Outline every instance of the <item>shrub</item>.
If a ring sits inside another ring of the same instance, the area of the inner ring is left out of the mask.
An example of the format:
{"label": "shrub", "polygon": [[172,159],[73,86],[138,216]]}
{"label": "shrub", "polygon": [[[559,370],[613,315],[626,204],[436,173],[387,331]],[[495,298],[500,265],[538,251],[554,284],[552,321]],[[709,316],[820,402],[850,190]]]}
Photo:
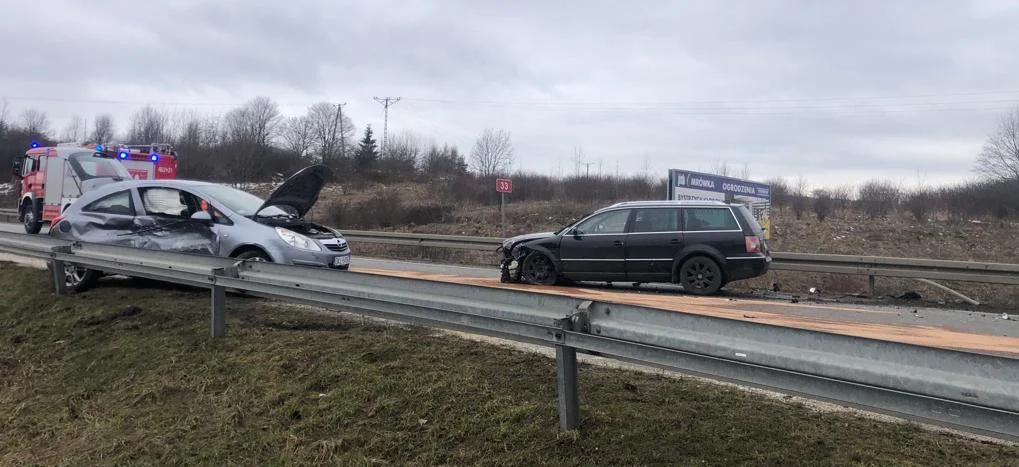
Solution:
{"label": "shrub", "polygon": [[823,221],[833,213],[834,204],[832,196],[828,190],[822,189],[817,189],[813,191],[814,200],[813,205],[814,211],[819,221]]}
{"label": "shrub", "polygon": [[902,196],[902,192],[895,184],[885,181],[871,181],[862,185],[859,189],[858,203],[866,214],[871,218],[884,217],[898,205]]}
{"label": "shrub", "polygon": [[912,214],[915,220],[922,223],[927,221],[930,214],[934,207],[935,200],[933,195],[928,189],[920,188],[911,193],[906,197],[905,204],[910,213]]}

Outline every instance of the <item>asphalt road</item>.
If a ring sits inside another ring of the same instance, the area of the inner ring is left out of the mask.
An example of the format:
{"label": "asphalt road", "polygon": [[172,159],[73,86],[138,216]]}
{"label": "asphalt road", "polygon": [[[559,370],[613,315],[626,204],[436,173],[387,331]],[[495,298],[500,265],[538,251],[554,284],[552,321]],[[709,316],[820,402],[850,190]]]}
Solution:
{"label": "asphalt road", "polygon": [[[609,287],[603,284],[584,284],[572,287],[551,287],[523,286],[528,290],[536,292],[588,296],[601,300],[635,304],[777,324],[932,345],[980,350],[983,344],[988,352],[998,353],[1014,344],[1014,352],[1019,353],[1019,315],[1004,317],[1000,314],[944,309],[895,306],[873,306],[801,301],[795,304],[788,300],[768,300],[738,296],[698,297],[684,294],[675,287],[643,287],[635,289],[627,283]],[[499,272],[495,267],[488,268],[358,257],[355,246],[351,269],[357,271],[501,287],[519,287],[499,283]],[[25,232],[20,224],[0,223],[0,230],[20,233]],[[1008,338],[1018,338],[1014,343]]]}

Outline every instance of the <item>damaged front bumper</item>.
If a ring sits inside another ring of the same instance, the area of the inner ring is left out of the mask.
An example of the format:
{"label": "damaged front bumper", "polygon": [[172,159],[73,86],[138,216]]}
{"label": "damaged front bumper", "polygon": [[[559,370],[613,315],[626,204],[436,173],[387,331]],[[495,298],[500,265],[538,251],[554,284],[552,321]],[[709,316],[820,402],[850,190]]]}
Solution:
{"label": "damaged front bumper", "polygon": [[523,259],[517,256],[512,249],[508,250],[504,247],[501,246],[497,251],[502,253],[503,256],[500,265],[501,274],[500,281],[504,283],[516,283],[521,282],[521,270],[520,265]]}

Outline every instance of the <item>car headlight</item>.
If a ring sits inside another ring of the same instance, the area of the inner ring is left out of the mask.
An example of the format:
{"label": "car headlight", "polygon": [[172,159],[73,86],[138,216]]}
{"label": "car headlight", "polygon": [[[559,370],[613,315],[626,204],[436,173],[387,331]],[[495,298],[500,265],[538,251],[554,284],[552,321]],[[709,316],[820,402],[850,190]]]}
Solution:
{"label": "car headlight", "polygon": [[311,251],[321,251],[321,247],[315,241],[308,237],[288,229],[280,227],[276,227],[275,230],[283,241],[292,246],[299,249]]}

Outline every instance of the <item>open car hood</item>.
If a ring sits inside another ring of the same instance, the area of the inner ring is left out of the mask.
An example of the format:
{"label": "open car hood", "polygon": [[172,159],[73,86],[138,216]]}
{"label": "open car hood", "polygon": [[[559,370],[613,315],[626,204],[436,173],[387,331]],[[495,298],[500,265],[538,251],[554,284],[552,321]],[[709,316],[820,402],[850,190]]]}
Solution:
{"label": "open car hood", "polygon": [[302,219],[317,201],[320,193],[326,182],[331,176],[331,169],[321,164],[307,167],[299,171],[286,180],[272,192],[263,204],[256,212],[260,212],[270,206],[287,206],[293,208],[297,213]]}

